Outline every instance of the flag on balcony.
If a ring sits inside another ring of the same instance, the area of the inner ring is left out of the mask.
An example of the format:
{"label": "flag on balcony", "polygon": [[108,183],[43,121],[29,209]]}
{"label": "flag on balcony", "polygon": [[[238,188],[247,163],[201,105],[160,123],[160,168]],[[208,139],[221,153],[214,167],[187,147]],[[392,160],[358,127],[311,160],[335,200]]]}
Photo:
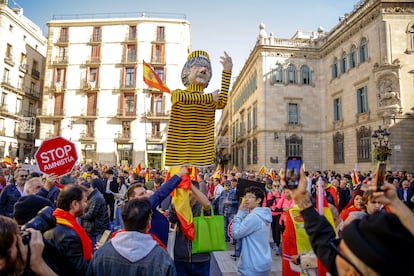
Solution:
{"label": "flag on balcony", "polygon": [[170,92],[169,88],[165,85],[158,75],[152,68],[152,67],[143,60],[143,77],[144,83],[145,83],[149,86],[161,90],[159,91],[170,93]]}

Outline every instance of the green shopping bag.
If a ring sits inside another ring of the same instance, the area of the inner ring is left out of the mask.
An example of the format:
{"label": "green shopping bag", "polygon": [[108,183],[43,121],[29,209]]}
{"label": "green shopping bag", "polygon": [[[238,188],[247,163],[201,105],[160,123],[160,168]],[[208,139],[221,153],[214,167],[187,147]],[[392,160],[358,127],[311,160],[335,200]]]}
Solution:
{"label": "green shopping bag", "polygon": [[195,237],[192,243],[192,253],[205,253],[215,251],[224,251],[227,249],[225,240],[224,231],[224,216],[220,215],[215,216],[212,208],[211,211],[211,216],[204,216],[204,211],[202,208],[200,217],[194,217],[194,227]]}

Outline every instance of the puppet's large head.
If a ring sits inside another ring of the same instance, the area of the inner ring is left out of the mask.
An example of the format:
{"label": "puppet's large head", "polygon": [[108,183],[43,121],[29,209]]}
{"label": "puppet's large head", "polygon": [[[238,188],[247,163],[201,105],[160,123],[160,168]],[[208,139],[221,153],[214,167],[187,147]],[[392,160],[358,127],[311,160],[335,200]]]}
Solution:
{"label": "puppet's large head", "polygon": [[183,84],[187,87],[191,84],[203,84],[205,89],[207,87],[211,79],[212,73],[210,60],[208,55],[205,51],[199,50],[191,52],[188,56],[187,61],[184,66],[182,72],[181,76]]}

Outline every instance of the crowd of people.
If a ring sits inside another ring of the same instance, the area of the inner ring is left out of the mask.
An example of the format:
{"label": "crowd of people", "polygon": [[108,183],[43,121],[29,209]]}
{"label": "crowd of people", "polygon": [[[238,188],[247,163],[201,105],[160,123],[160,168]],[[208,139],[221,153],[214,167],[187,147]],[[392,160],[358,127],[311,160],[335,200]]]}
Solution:
{"label": "crowd of people", "polygon": [[[209,275],[211,255],[207,253],[192,254],[191,242],[181,229],[170,194],[190,171],[185,167],[169,179],[163,171],[153,169],[147,178],[144,170],[137,172],[116,167],[84,165],[75,167],[71,173],[59,178],[55,175],[43,175],[20,168],[4,168],[0,170],[0,274],[13,275],[33,272],[39,275],[111,275],[117,272],[141,275]],[[306,260],[319,258],[326,270],[333,275],[343,275],[347,271],[353,270],[360,275],[383,275],[393,271],[410,273],[408,264],[414,253],[413,249],[414,237],[414,181],[412,173],[400,171],[386,173],[384,185],[377,191],[375,173],[358,174],[359,183],[353,183],[351,175],[332,172],[306,172],[302,170],[299,187],[293,190],[286,187],[283,176],[232,171],[227,173],[205,172],[193,177],[190,192],[190,204],[193,216],[199,216],[202,208],[208,216],[211,208],[217,214],[224,216],[224,233],[226,242],[234,244],[236,249],[232,257],[239,260],[238,272],[242,275],[270,275],[273,253],[287,258],[284,240],[291,230],[291,209],[299,207],[313,252],[299,252],[289,257],[290,262],[300,268],[303,273],[316,272],[316,260],[310,265]],[[321,194],[329,206],[335,227],[316,211]],[[175,226],[175,243],[169,254],[167,248],[171,226]],[[238,186],[242,178],[256,184],[243,190],[241,197]],[[395,259],[392,255],[395,249],[400,253],[397,267],[390,265],[386,258]],[[375,257],[375,252],[382,252],[383,256]],[[409,249],[399,249],[399,245]]]}

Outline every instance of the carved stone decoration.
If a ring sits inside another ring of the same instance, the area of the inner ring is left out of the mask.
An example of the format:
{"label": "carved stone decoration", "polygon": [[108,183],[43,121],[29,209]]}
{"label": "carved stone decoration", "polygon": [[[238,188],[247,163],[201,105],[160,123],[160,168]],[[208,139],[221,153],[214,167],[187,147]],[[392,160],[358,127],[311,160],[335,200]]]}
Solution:
{"label": "carved stone decoration", "polygon": [[401,107],[400,94],[399,87],[397,78],[396,76],[392,74],[388,74],[379,78],[377,82],[378,94],[378,104],[380,108],[388,107],[397,105],[399,109],[400,105]]}

